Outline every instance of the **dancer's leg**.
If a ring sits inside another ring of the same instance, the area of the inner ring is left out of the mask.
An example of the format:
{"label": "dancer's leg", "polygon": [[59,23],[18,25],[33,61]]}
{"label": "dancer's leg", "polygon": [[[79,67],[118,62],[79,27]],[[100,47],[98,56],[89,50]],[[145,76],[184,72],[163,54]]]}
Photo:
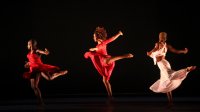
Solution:
{"label": "dancer's leg", "polygon": [[112,97],[112,91],[111,86],[109,80],[105,79],[107,78],[103,76],[103,82],[105,86],[109,97]]}
{"label": "dancer's leg", "polygon": [[41,75],[39,74],[38,73],[35,79],[34,78],[30,79],[31,87],[33,89],[35,94],[38,99],[40,105],[44,105],[44,104],[41,94],[40,90],[38,86],[40,79]]}
{"label": "dancer's leg", "polygon": [[167,92],[167,94],[169,106],[173,105],[172,92]]}
{"label": "dancer's leg", "polygon": [[133,55],[129,53],[130,54],[126,54],[118,56],[113,56],[107,59],[106,62],[108,64],[121,59],[128,58],[132,58],[133,56]]}
{"label": "dancer's leg", "polygon": [[66,70],[62,70],[64,71],[57,72],[51,75],[47,73],[42,72],[41,75],[47,80],[52,80],[62,75],[64,75],[68,73],[68,71]]}

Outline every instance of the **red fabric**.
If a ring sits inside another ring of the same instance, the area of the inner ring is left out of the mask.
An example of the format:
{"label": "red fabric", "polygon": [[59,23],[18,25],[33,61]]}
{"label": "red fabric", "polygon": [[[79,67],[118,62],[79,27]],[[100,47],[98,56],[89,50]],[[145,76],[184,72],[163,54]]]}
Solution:
{"label": "red fabric", "polygon": [[90,58],[95,68],[96,68],[100,75],[105,76],[107,80],[110,80],[110,77],[114,68],[115,64],[115,62],[109,63],[110,64],[105,63],[105,59],[111,57],[111,56],[107,54],[107,44],[113,41],[114,39],[112,38],[108,38],[110,39],[105,40],[100,44],[99,44],[95,47],[99,50],[95,51],[87,52],[84,54],[84,57],[87,58],[85,59]]}
{"label": "red fabric", "polygon": [[24,78],[28,78],[29,79],[31,75],[32,74],[36,72],[39,72],[50,73],[50,74],[55,72],[59,70],[59,67],[46,64],[43,64],[42,60],[41,62],[41,59],[37,54],[33,53],[29,53],[28,52],[27,57],[29,61],[28,64],[29,62],[29,72],[25,72],[23,75]]}

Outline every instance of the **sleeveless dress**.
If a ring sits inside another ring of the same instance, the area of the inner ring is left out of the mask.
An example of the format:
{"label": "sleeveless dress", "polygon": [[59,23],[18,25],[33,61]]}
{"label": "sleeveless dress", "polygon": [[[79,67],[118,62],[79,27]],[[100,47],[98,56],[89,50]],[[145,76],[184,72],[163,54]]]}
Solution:
{"label": "sleeveless dress", "polygon": [[112,57],[111,56],[107,54],[107,44],[113,41],[114,39],[112,38],[108,38],[110,39],[105,40],[101,43],[96,46],[96,48],[99,50],[87,52],[84,55],[85,58],[87,58],[85,59],[90,58],[94,66],[101,76],[107,77],[106,78],[106,80],[110,80],[111,75],[115,65],[115,62],[110,63],[108,64],[105,62],[106,58]]}
{"label": "sleeveless dress", "polygon": [[150,57],[153,58],[155,66],[157,63],[159,70],[160,68],[160,79],[158,79],[154,84],[150,86],[150,90],[154,91],[152,92],[161,93],[165,93],[170,92],[174,90],[180,86],[182,82],[187,76],[188,72],[189,73],[186,68],[182,69],[176,71],[171,69],[170,63],[165,59],[160,60],[162,61],[157,62],[156,57],[161,56],[165,56],[167,52],[167,47],[166,42],[163,47],[156,51],[151,53]]}
{"label": "sleeveless dress", "polygon": [[46,64],[42,64],[44,63],[42,62],[40,56],[37,55],[37,54],[29,52],[27,55],[27,57],[29,61],[28,64],[29,62],[29,72],[25,72],[23,75],[24,78],[28,79],[32,78],[37,74],[35,73],[39,73],[43,72],[49,75],[51,75],[53,73],[57,72],[60,68],[56,66]]}

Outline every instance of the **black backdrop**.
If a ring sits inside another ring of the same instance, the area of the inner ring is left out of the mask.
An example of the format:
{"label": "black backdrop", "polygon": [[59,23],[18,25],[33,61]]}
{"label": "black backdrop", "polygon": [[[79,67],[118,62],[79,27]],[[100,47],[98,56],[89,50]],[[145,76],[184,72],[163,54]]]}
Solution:
{"label": "black backdrop", "polygon": [[[186,55],[179,55],[168,52],[167,59],[171,64],[172,68],[176,70],[191,65],[195,65],[199,66],[199,46],[198,37],[199,27],[198,11],[196,3],[181,0],[175,1],[162,1],[155,0],[151,1],[139,0],[130,2],[120,1],[81,1],[75,0],[71,1],[60,1],[56,0],[43,2],[45,1],[8,1],[1,4],[2,11],[1,28],[2,26],[1,35],[1,76],[0,80],[1,88],[1,99],[26,98],[34,97],[34,94],[30,87],[29,81],[22,78],[23,71],[26,71],[24,64],[26,60],[27,48],[27,41],[31,38],[35,38],[38,42],[38,47],[42,49],[48,48],[51,54],[47,56],[42,56],[43,62],[61,67],[63,69],[68,68],[69,72],[67,76],[60,77],[52,81],[41,80],[40,85],[41,90],[44,97],[66,97],[74,95],[80,96],[85,95],[106,94],[106,92],[100,76],[93,66],[89,59],[84,59],[83,54],[91,47],[96,46],[92,39],[93,33],[96,26],[101,25],[106,27],[109,37],[121,30],[124,34],[115,41],[108,45],[108,52],[112,55],[118,55],[130,52],[134,54],[135,58],[121,60],[117,62],[110,81],[112,85],[113,95],[145,95],[150,96],[155,94],[149,90],[149,86],[159,78],[159,69],[153,65],[153,60],[146,56],[146,51],[150,50],[154,47],[154,43],[158,40],[158,33],[165,30],[168,34],[168,42],[178,49],[189,48],[189,53]],[[200,90],[199,83],[200,79],[199,68],[195,71],[191,72],[178,89],[173,92],[177,96],[199,96],[198,88]]]}

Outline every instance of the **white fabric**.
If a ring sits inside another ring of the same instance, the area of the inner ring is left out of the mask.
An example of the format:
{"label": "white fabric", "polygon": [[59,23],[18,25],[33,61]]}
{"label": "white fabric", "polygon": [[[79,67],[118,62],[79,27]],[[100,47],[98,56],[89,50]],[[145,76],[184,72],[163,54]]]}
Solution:
{"label": "white fabric", "polygon": [[160,79],[157,80],[154,84],[150,86],[150,90],[154,91],[152,92],[161,93],[165,93],[173,91],[175,89],[180,86],[182,82],[186,77],[189,72],[188,72],[186,68],[185,69],[181,69],[177,71],[172,70],[170,64],[166,59],[162,59],[161,61],[157,62],[156,58],[156,57],[161,56],[165,56],[167,52],[167,49],[166,42],[163,47],[156,51],[151,54],[150,57],[152,57],[154,61],[155,66],[156,64],[156,62],[160,70]]}
{"label": "white fabric", "polygon": [[152,92],[161,93],[166,93],[171,91],[175,89],[180,86],[182,82],[186,77],[188,73],[187,69],[181,69],[177,71],[172,70],[170,65],[168,61],[164,59],[158,62],[157,63],[158,66],[160,70],[160,79],[158,79],[151,87],[150,85],[150,90],[154,91]]}

